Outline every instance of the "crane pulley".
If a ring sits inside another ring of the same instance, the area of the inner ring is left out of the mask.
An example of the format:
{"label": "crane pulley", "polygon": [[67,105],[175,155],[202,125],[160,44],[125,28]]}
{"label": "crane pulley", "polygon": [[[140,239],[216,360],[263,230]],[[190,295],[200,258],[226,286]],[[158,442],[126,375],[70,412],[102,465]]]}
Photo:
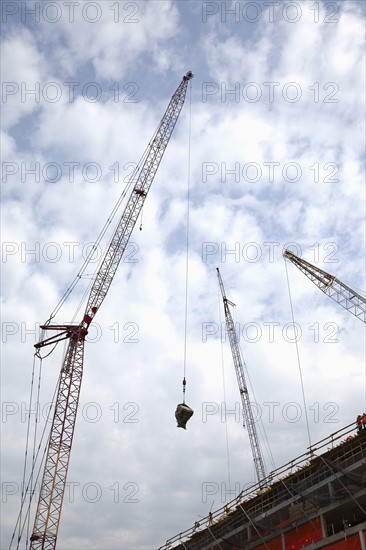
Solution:
{"label": "crane pulley", "polygon": [[80,324],[72,325],[45,325],[40,328],[47,330],[53,330],[58,333],[35,344],[37,349],[65,339],[69,340],[62,367],[51,428],[33,531],[30,540],[30,550],[47,549],[54,549],[56,544],[76,418],[83,372],[84,352],[84,343],[89,327],[107,294],[153,180],[170,139],[184,103],[188,84],[194,76],[189,70],[184,77],[172,97],[157,129],[131,179],[134,184],[132,191],[93,282],[84,314]]}
{"label": "crane pulley", "polygon": [[283,256],[294,264],[299,269],[323,292],[360,320],[366,323],[366,299],[357,292],[332,275],[324,271],[305,260],[297,256],[289,250],[285,250]]}
{"label": "crane pulley", "polygon": [[218,268],[216,268],[220,287],[223,300],[227,331],[231,347],[234,365],[236,373],[243,409],[243,419],[248,431],[253,457],[256,472],[259,484],[266,478],[265,469],[258,437],[245,378],[243,361],[241,356],[239,344],[234,323],[229,306],[236,306],[226,296],[224,285]]}

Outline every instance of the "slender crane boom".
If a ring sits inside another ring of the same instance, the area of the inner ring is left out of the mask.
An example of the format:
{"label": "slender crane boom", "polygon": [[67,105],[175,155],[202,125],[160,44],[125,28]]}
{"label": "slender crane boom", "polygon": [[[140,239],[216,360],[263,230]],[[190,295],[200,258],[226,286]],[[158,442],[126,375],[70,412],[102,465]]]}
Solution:
{"label": "slender crane boom", "polygon": [[106,295],[125,249],[144,202],[167,146],[177,121],[185,100],[186,91],[189,80],[194,76],[189,71],[183,78],[181,83],[173,96],[161,121],[151,141],[146,155],[139,164],[131,179],[136,181],[125,210],[120,221],[92,286],[85,312],[84,322],[88,323],[98,310]]}
{"label": "slender crane boom", "polygon": [[241,356],[238,339],[236,334],[235,327],[230,310],[229,305],[234,306],[232,302],[227,299],[222,279],[218,268],[216,268],[220,287],[223,300],[227,332],[228,332],[232,353],[243,409],[243,414],[244,426],[247,426],[257,477],[259,483],[265,479],[265,469],[256,428],[252,409],[250,404],[250,400],[245,378],[243,361]]}
{"label": "slender crane boom", "polygon": [[83,318],[79,325],[46,325],[40,328],[57,331],[56,335],[39,342],[35,347],[39,348],[66,339],[70,339],[64,358],[58,388],[54,414],[52,422],[40,492],[30,546],[31,550],[55,549],[56,544],[70,456],[78,406],[83,369],[84,345],[89,326],[107,294],[155,175],[170,139],[184,103],[189,80],[194,76],[191,72],[187,72],[171,99],[166,111],[148,147],[132,177],[133,189],[93,282]]}
{"label": "slender crane boom", "polygon": [[342,282],[334,276],[322,270],[294,254],[290,251],[286,250],[283,255],[297,267],[324,293],[366,324],[366,299],[354,290]]}

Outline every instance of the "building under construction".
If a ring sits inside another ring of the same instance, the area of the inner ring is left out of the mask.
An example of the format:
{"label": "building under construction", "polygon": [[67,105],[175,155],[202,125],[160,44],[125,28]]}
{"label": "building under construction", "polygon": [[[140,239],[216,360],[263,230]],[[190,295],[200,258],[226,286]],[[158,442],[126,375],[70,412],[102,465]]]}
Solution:
{"label": "building under construction", "polygon": [[308,452],[270,474],[264,481],[241,493],[237,498],[189,529],[168,540],[159,550],[174,548],[181,550],[281,550],[313,549],[366,550],[366,427],[355,434],[355,424],[352,424],[312,446]]}
{"label": "building under construction", "polygon": [[[182,550],[297,550],[305,547],[309,550],[316,548],[344,550],[366,550],[366,416],[359,415],[356,423],[351,424],[308,448],[308,452],[266,476],[259,441],[251,408],[244,370],[244,364],[230,308],[236,305],[228,299],[220,273],[217,268],[217,272],[223,300],[226,322],[243,409],[244,424],[248,430],[258,482],[248,490],[240,493],[236,499],[189,529],[168,540],[159,550],[175,548]],[[283,255],[302,271],[326,294],[362,321],[366,321],[366,299],[335,277],[287,251]]]}

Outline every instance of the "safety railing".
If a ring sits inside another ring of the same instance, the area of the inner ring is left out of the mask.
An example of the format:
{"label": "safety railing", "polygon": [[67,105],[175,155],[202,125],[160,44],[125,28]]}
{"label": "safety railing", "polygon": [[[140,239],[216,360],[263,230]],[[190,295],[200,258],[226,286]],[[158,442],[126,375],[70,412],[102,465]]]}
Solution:
{"label": "safety railing", "polygon": [[[210,528],[215,526],[215,532],[219,523],[224,526],[227,521],[233,519],[233,515],[238,506],[244,504],[254,498],[263,495],[269,494],[273,485],[278,481],[282,480],[295,473],[299,473],[304,468],[311,465],[312,461],[317,457],[330,450],[345,443],[349,438],[353,439],[352,433],[357,429],[354,422],[336,431],[309,447],[307,452],[297,457],[278,468],[270,472],[268,476],[259,483],[254,484],[250,487],[244,490],[235,498],[222,507],[209,514],[191,527],[169,539],[157,550],[169,550],[180,545],[185,546],[185,542],[193,542],[204,531],[209,531],[214,539],[216,539]],[[278,494],[275,499],[278,500],[279,496]]]}

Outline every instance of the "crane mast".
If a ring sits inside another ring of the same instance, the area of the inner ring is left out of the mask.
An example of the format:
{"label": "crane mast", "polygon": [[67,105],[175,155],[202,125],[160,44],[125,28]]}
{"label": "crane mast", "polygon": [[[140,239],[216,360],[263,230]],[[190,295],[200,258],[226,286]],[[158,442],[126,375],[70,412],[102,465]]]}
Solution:
{"label": "crane mast", "polygon": [[121,217],[93,282],[82,321],[75,325],[45,325],[40,328],[47,330],[55,330],[57,334],[37,343],[34,347],[39,348],[65,339],[69,339],[61,370],[54,413],[49,438],[40,492],[30,544],[30,550],[54,549],[56,544],[70,456],[78,406],[83,371],[84,345],[89,326],[107,294],[155,175],[170,139],[184,103],[189,80],[194,77],[190,70],[184,77],[173,95],[158,127],[132,177],[133,188]]}
{"label": "crane mast", "polygon": [[243,413],[244,427],[247,426],[257,477],[260,484],[265,479],[265,469],[254,419],[244,373],[244,367],[236,332],[229,306],[236,306],[226,296],[225,290],[219,269],[216,268],[220,287],[223,300],[227,331],[229,338],[239,389],[243,408]]}
{"label": "crane mast", "polygon": [[287,259],[293,263],[297,267],[324,293],[360,320],[366,323],[366,299],[354,290],[342,282],[334,276],[322,270],[294,254],[290,251],[286,250],[283,255]]}

